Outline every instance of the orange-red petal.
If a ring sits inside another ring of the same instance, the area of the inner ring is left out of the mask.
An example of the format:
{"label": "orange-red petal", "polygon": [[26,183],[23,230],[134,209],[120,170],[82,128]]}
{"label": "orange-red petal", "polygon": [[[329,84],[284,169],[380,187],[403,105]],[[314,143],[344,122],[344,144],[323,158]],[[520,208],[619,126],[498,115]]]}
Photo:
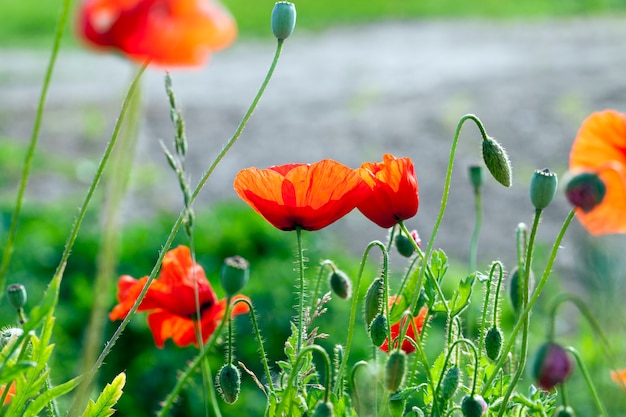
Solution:
{"label": "orange-red petal", "polygon": [[293,230],[299,227],[306,230],[318,230],[331,224],[351,211],[366,196],[367,187],[354,170],[333,160],[323,160],[313,164],[291,164],[263,169],[251,168],[240,171],[235,178],[234,187],[239,196],[270,223],[281,230]]}
{"label": "orange-red petal", "polygon": [[582,124],[571,149],[569,170],[574,174],[582,172],[590,172],[597,173],[605,184],[607,192],[602,202],[591,211],[585,212],[581,209],[577,209],[577,216],[582,224],[591,234],[596,235],[615,233],[626,233],[626,168],[626,115],[613,110],[607,110],[591,114]]}
{"label": "orange-red petal", "polygon": [[611,374],[611,379],[618,384],[619,384],[622,389],[626,389],[626,369],[623,369],[615,371],[611,371],[610,376]]}
{"label": "orange-red petal", "polygon": [[[401,349],[408,354],[415,352],[415,347],[409,339],[416,340],[416,334],[420,335],[424,326],[428,310],[426,307],[422,307],[417,316],[413,318],[412,322],[406,330],[406,336],[402,344]],[[396,339],[400,334],[400,330],[401,320],[391,326],[390,330],[392,339]],[[387,353],[389,350],[388,339],[387,338],[379,348]],[[394,345],[397,346],[397,341]]]}
{"label": "orange-red petal", "polygon": [[[8,392],[5,398],[4,399],[3,405],[8,405],[16,394],[16,383],[12,382],[10,386],[8,388]],[[0,385],[0,395],[3,395],[5,391],[6,387],[6,385],[2,385],[1,387]]]}

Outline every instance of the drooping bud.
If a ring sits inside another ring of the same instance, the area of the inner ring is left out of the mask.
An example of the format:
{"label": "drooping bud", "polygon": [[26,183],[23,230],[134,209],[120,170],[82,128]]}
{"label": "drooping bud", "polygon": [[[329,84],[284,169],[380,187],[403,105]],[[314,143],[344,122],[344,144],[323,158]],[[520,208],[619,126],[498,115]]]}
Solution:
{"label": "drooping bud", "polygon": [[412,256],[415,250],[410,238],[401,233],[395,236],[394,241],[396,248],[399,254],[403,256],[408,258],[408,257]]}
{"label": "drooping bud", "polygon": [[533,375],[537,382],[538,386],[547,391],[551,391],[555,386],[566,381],[572,370],[572,363],[565,349],[559,345],[553,342],[545,342],[539,349],[536,355],[533,368]]}
{"label": "drooping bud", "polygon": [[228,296],[233,296],[245,286],[249,279],[249,262],[240,256],[233,256],[225,259],[221,269],[220,278],[222,286]]}
{"label": "drooping bud", "polygon": [[461,406],[462,413],[464,417],[480,417],[486,412],[487,408],[487,404],[483,398],[479,395],[472,396],[465,396],[462,401]]}
{"label": "drooping bud", "polygon": [[606,185],[597,174],[587,172],[576,175],[568,181],[565,190],[566,197],[571,204],[579,208],[585,213],[589,212],[602,202],[606,193]]}
{"label": "drooping bud", "polygon": [[388,333],[388,321],[386,317],[382,314],[378,314],[370,324],[370,337],[372,342],[375,346],[379,347],[383,344],[387,337]]}
{"label": "drooping bud", "polygon": [[229,404],[234,404],[237,400],[240,392],[241,380],[240,373],[237,367],[232,364],[225,364],[220,370],[216,379],[216,384],[219,392],[225,402]]}
{"label": "drooping bud", "polygon": [[473,187],[475,191],[478,191],[484,182],[484,178],[482,166],[478,165],[473,165],[468,168],[470,182]]}
{"label": "drooping bud", "polygon": [[314,410],[313,415],[312,417],[333,417],[334,415],[334,408],[332,403],[330,402],[319,401],[316,406]]}
{"label": "drooping bud", "polygon": [[553,415],[555,417],[576,417],[575,411],[571,408],[572,407],[560,405],[555,411]]}
{"label": "drooping bud", "polygon": [[455,393],[457,391],[460,379],[460,371],[457,366],[453,366],[446,372],[442,381],[441,390],[441,396],[444,401],[451,399]]}
{"label": "drooping bud", "polygon": [[373,319],[378,315],[382,308],[383,304],[383,296],[384,282],[383,278],[379,277],[372,282],[367,291],[364,306],[365,319],[365,323],[369,326]]}
{"label": "drooping bud", "polygon": [[295,28],[296,20],[296,9],[293,3],[285,1],[281,1],[275,3],[271,16],[271,25],[273,33],[278,40],[283,40],[289,37]]}
{"label": "drooping bud", "polygon": [[349,278],[344,272],[339,270],[334,270],[330,275],[329,280],[329,284],[331,289],[339,298],[343,299],[347,299],[351,297],[352,287],[351,282]]}
{"label": "drooping bud", "polygon": [[406,368],[406,354],[401,350],[393,350],[390,354],[387,360],[385,368],[384,384],[388,391],[393,392],[391,393],[398,391],[403,381]]}
{"label": "drooping bud", "polygon": [[536,210],[542,210],[550,204],[556,194],[558,183],[558,176],[547,168],[542,170],[536,170],[533,175],[530,184],[530,199]]}
{"label": "drooping bud", "polygon": [[[523,281],[523,276],[517,267],[510,272],[508,287],[509,291],[509,296],[513,310],[517,313],[520,311],[522,301]],[[535,283],[535,279],[532,270],[530,272],[528,287],[530,295],[534,291]]]}
{"label": "drooping bud", "polygon": [[26,305],[27,299],[27,295],[26,288],[21,284],[12,284],[7,287],[7,295],[10,303],[13,307],[17,309],[22,309]]}
{"label": "drooping bud", "polygon": [[498,182],[507,187],[511,186],[511,176],[512,171],[510,161],[505,150],[495,139],[489,137],[482,141],[482,149],[483,159],[488,169],[492,175]]}
{"label": "drooping bud", "polygon": [[503,340],[501,331],[495,326],[489,329],[485,337],[485,352],[488,358],[494,361],[498,359],[501,349]]}

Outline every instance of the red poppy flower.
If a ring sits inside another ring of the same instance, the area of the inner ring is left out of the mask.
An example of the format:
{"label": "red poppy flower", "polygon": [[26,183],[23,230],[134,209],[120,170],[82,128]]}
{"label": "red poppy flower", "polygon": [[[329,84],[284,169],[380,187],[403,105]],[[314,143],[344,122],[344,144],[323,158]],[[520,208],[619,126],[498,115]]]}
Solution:
{"label": "red poppy flower", "polygon": [[577,216],[582,224],[591,234],[596,235],[615,233],[626,233],[626,167],[626,115],[613,110],[605,110],[591,115],[584,121],[579,130],[571,149],[569,165],[569,169],[574,175],[583,172],[590,172],[598,174],[606,187],[606,193],[601,203],[591,210],[586,211],[582,208],[577,208]]}
{"label": "red poppy flower", "polygon": [[[8,392],[5,398],[4,399],[3,405],[8,405],[16,394],[16,383],[12,382],[10,386],[8,388]],[[3,395],[6,388],[6,385],[2,385],[1,387],[0,385],[0,395]]]}
{"label": "red poppy flower", "polygon": [[[424,326],[428,310],[426,307],[422,307],[416,317],[414,317],[412,322],[407,329],[405,334],[405,338],[402,344],[401,349],[407,354],[413,353],[415,351],[415,347],[412,342],[407,339],[410,338],[417,341],[416,334],[420,335]],[[394,340],[400,336],[400,325],[405,323],[402,320],[392,325],[390,329],[392,340]],[[382,351],[389,352],[388,339],[386,339],[380,347]],[[394,303],[394,298],[390,296],[390,302]],[[397,340],[393,345],[397,348]]]}
{"label": "red poppy flower", "polygon": [[211,51],[215,51],[229,46],[236,38],[237,30],[236,23],[228,11],[215,0],[86,0],[81,5],[78,17],[78,34],[89,43],[97,47],[116,49],[132,60],[142,63],[147,61],[160,66],[193,66],[203,64]]}
{"label": "red poppy flower", "polygon": [[307,230],[318,230],[331,224],[351,211],[367,196],[368,188],[356,171],[333,160],[323,160],[312,164],[290,164],[263,169],[251,168],[240,171],[235,178],[234,187],[239,196],[270,223],[277,228],[285,231],[294,230],[298,227]]}
{"label": "red poppy flower", "polygon": [[[166,339],[171,338],[177,346],[198,345],[194,327],[197,315],[193,281],[197,281],[198,295],[201,314],[201,331],[204,343],[208,340],[223,317],[226,309],[226,299],[218,300],[201,266],[193,262],[189,250],[186,246],[180,246],[165,255],[159,277],[152,282],[137,311],[148,311],[148,323],[157,346],[162,348]],[[138,297],[148,278],[148,276],[137,280],[125,274],[118,281],[118,302],[109,315],[110,320],[124,319]],[[231,314],[236,315],[248,312],[248,306],[244,303],[237,303]],[[238,295],[235,299],[248,297]]]}
{"label": "red poppy flower", "polygon": [[392,155],[384,154],[382,163],[365,163],[357,170],[363,179],[369,186],[371,190],[370,196],[356,206],[369,220],[384,228],[392,227],[400,220],[404,220],[412,217],[417,213],[419,201],[418,194],[418,185],[412,161],[408,158],[396,158]]}

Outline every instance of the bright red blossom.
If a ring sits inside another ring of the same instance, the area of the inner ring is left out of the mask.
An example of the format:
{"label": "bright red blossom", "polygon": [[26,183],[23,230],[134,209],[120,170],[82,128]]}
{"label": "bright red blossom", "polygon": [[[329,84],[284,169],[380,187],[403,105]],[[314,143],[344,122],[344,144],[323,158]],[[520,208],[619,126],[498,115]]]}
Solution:
{"label": "bright red blossom", "polygon": [[232,44],[237,34],[237,26],[229,12],[215,0],[86,0],[81,5],[78,17],[78,34],[86,41],[96,47],[116,49],[132,60],[142,63],[148,60],[154,64],[167,67],[201,65],[206,61],[210,52],[222,49]]}
{"label": "bright red blossom", "polygon": [[[152,282],[137,311],[148,311],[148,323],[157,346],[163,347],[166,339],[171,338],[177,346],[197,345],[194,323],[197,315],[193,281],[197,281],[199,302],[201,313],[201,330],[204,343],[210,337],[223,317],[226,309],[226,299],[218,300],[201,266],[193,262],[189,250],[186,246],[180,246],[165,255],[159,277]],[[109,315],[110,320],[120,320],[127,316],[149,277],[144,277],[138,280],[124,274],[118,281],[118,302]],[[231,314],[236,315],[248,312],[248,306],[244,303],[237,303]],[[232,300],[247,297],[237,295]]]}
{"label": "bright red blossom", "polygon": [[356,206],[366,217],[383,228],[393,227],[399,220],[403,220],[413,217],[417,212],[419,203],[418,192],[418,185],[412,161],[408,158],[397,158],[390,154],[384,154],[382,162],[378,163],[365,162],[357,171],[370,188],[370,195]]}
{"label": "bright red blossom", "polygon": [[[417,315],[409,325],[406,331],[404,339],[401,348],[407,355],[415,351],[415,347],[409,339],[417,340],[416,335],[420,335],[423,329],[428,311],[427,307],[422,307]],[[392,340],[394,340],[400,336],[400,326],[406,322],[406,318],[394,324],[393,324],[390,329]],[[381,351],[389,352],[388,339],[386,339],[380,347]],[[396,340],[393,347],[397,347],[398,343]],[[391,303],[394,303],[394,298],[392,296]]]}
{"label": "bright red blossom", "polygon": [[240,197],[271,224],[282,231],[294,230],[299,227],[305,230],[319,230],[334,222],[354,209],[368,194],[368,187],[354,170],[335,161],[326,159],[312,164],[290,164],[279,166],[273,166],[267,169],[248,168],[239,172],[234,181],[234,189]]}
{"label": "bright red blossom", "polygon": [[582,208],[577,208],[577,216],[581,223],[591,234],[596,235],[615,233],[626,233],[626,168],[626,115],[613,110],[605,110],[590,115],[582,124],[577,134],[570,153],[569,169],[573,175],[588,172],[597,174],[606,186],[606,194],[602,202],[590,211],[586,211]]}

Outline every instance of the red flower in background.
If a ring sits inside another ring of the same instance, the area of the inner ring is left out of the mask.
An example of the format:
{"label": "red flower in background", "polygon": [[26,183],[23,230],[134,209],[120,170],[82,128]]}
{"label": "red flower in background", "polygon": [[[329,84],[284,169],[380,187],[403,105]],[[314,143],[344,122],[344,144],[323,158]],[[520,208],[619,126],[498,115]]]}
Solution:
{"label": "red flower in background", "polygon": [[404,220],[412,217],[417,213],[419,201],[418,196],[418,185],[412,161],[408,158],[396,158],[392,155],[384,154],[382,163],[364,163],[357,171],[363,179],[369,186],[371,191],[369,196],[356,206],[366,217],[383,228],[393,227],[399,220]]}
{"label": "red flower in background", "polygon": [[[9,385],[7,394],[4,400],[3,405],[8,405],[16,394],[16,384],[17,383],[13,382]],[[1,387],[0,385],[0,396],[3,395],[6,388],[6,385],[2,385]]]}
{"label": "red flower in background", "polygon": [[[415,351],[415,347],[412,342],[408,340],[410,338],[416,341],[417,340],[416,335],[420,335],[425,323],[428,310],[426,307],[422,307],[417,316],[413,318],[406,331],[404,339],[401,348],[407,355]],[[392,340],[394,340],[400,336],[400,325],[406,321],[406,317],[405,319],[393,324],[390,329]],[[388,339],[387,338],[379,348],[387,353],[389,350]],[[392,305],[395,299],[396,298],[390,297],[390,302]],[[397,347],[397,341],[394,342],[394,347]]]}
{"label": "red flower in background", "polygon": [[234,189],[241,198],[275,227],[285,231],[294,230],[298,227],[311,231],[323,228],[334,222],[354,209],[368,194],[368,188],[356,171],[333,160],[324,160],[311,164],[290,164],[263,169],[251,168],[240,171],[235,178]]}
{"label": "red flower in background", "polygon": [[[197,315],[193,281],[197,281],[198,293],[201,315],[201,330],[204,343],[208,340],[224,316],[226,308],[226,299],[218,300],[201,266],[193,262],[189,250],[186,246],[180,246],[165,255],[159,277],[152,282],[137,311],[148,311],[148,323],[157,346],[163,348],[166,339],[171,338],[177,346],[197,345],[194,323]],[[110,320],[120,320],[126,316],[137,299],[148,278],[144,277],[138,280],[124,274],[118,281],[118,302],[109,315]],[[248,312],[248,306],[244,303],[237,303],[232,311],[232,316]],[[243,296],[235,296],[234,300],[241,298],[248,298]]]}
{"label": "red flower in background", "polygon": [[591,234],[596,235],[615,233],[626,233],[626,115],[613,110],[606,110],[591,114],[582,124],[578,132],[570,152],[569,170],[574,174],[589,172],[597,174],[606,187],[606,193],[601,203],[590,210],[586,210],[582,207],[577,207],[577,216],[581,223]]}
{"label": "red flower in background", "polygon": [[149,60],[154,64],[168,67],[201,65],[206,61],[210,52],[222,49],[232,44],[237,34],[237,26],[229,12],[215,0],[85,0],[80,7],[78,18],[78,34],[89,43],[97,47],[116,49],[132,60],[143,63]]}

